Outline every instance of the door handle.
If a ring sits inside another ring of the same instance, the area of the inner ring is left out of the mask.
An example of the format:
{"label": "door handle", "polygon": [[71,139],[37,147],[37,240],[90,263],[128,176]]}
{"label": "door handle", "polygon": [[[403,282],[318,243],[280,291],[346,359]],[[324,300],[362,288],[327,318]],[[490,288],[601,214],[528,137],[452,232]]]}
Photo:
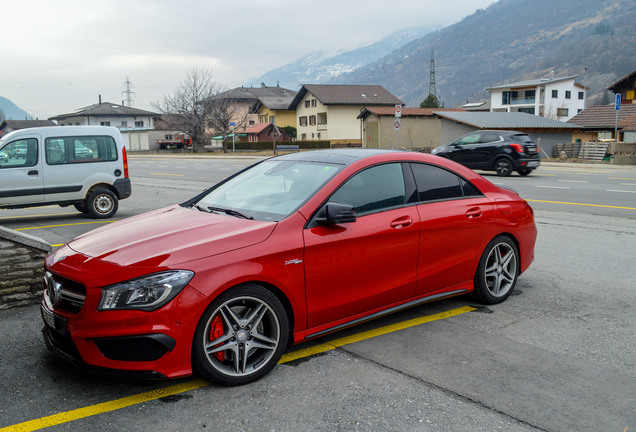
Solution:
{"label": "door handle", "polygon": [[391,227],[396,229],[403,228],[410,226],[413,222],[411,218],[407,217],[403,217],[392,221],[390,224]]}
{"label": "door handle", "polygon": [[36,170],[32,170],[28,172],[27,175],[31,176],[35,176],[39,175],[39,172]]}
{"label": "door handle", "polygon": [[465,214],[469,219],[481,217],[483,213],[481,209],[477,207],[476,208],[472,208],[468,210]]}

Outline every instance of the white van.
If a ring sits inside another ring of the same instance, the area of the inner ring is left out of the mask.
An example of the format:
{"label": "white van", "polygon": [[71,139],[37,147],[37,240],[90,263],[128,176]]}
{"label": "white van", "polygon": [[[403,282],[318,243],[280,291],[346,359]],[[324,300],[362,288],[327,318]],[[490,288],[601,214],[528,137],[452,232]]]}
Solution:
{"label": "white van", "polygon": [[125,148],[121,134],[117,128],[98,126],[52,126],[17,130],[0,138],[0,208],[19,208],[55,204],[62,206],[74,205],[77,210],[91,215],[96,218],[107,218],[113,216],[118,208],[118,200],[125,199],[131,195],[131,184],[128,174],[128,166]]}

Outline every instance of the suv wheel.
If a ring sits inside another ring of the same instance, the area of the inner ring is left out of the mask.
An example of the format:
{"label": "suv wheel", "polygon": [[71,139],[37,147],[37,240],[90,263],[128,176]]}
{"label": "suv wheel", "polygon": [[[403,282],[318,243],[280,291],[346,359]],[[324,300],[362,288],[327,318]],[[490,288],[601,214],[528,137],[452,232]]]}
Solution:
{"label": "suv wheel", "polygon": [[506,158],[499,158],[495,163],[495,168],[498,176],[506,177],[508,176],[512,173],[513,169],[513,166],[511,161]]}

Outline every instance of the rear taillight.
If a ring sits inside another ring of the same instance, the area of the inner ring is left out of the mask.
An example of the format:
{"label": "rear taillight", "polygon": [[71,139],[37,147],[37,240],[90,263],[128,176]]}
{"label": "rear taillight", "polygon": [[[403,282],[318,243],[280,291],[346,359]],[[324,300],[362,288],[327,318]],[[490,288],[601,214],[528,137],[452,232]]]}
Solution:
{"label": "rear taillight", "polygon": [[127,158],[126,149],[124,146],[122,149],[123,160],[124,172],[124,178],[128,178],[129,176],[128,163]]}
{"label": "rear taillight", "polygon": [[521,144],[515,143],[511,143],[510,146],[511,147],[516,151],[521,154],[524,154],[524,148]]}

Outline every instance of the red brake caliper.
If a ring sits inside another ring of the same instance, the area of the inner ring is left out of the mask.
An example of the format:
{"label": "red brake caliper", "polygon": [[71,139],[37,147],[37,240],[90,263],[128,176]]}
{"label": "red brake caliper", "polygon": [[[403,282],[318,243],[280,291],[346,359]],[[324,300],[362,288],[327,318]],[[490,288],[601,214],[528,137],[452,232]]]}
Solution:
{"label": "red brake caliper", "polygon": [[[220,315],[216,315],[213,319],[211,324],[210,331],[210,341],[216,340],[222,336],[225,332],[224,328],[223,321]],[[219,361],[225,361],[225,351],[221,351],[213,354]],[[223,344],[219,344],[214,346],[215,348]]]}

